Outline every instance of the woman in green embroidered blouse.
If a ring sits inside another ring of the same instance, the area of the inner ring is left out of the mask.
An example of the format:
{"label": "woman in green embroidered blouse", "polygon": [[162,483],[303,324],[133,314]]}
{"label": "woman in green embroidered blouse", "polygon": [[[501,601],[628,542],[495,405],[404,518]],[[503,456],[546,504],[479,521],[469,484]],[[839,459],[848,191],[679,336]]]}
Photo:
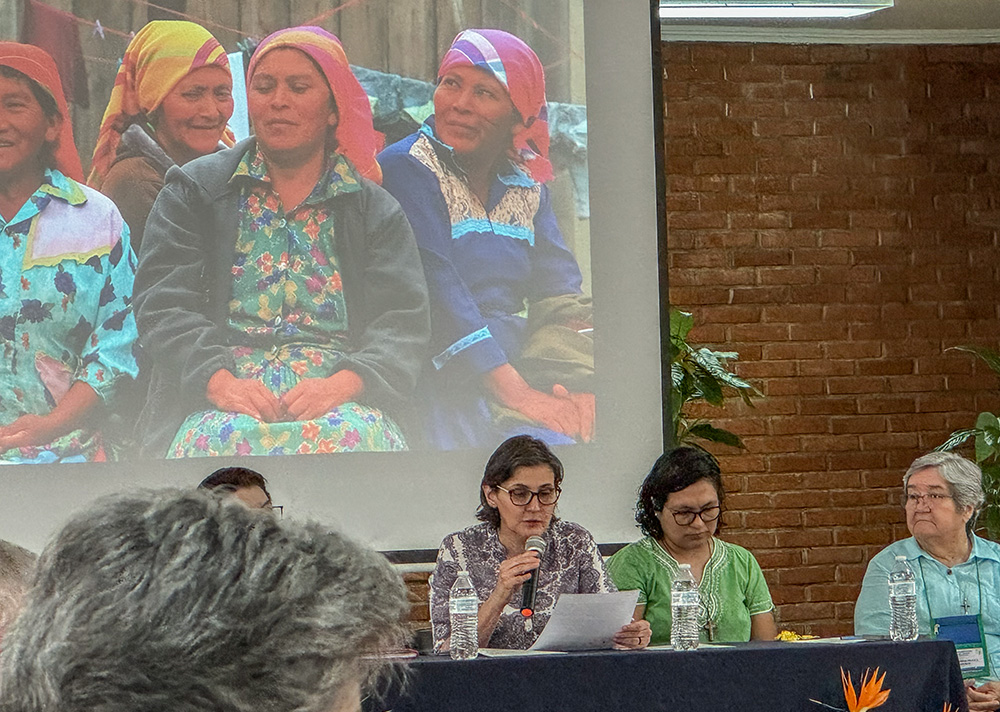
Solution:
{"label": "woman in green embroidered blouse", "polygon": [[669,644],[671,622],[671,584],[680,563],[689,563],[699,586],[701,601],[700,621],[702,642],[733,642],[754,639],[771,640],[776,634],[772,600],[760,568],[750,551],[716,538],[724,495],[720,471],[714,459],[705,451],[683,447],[668,451],[658,459],[642,484],[636,509],[636,521],[646,536],[614,554],[606,563],[618,590],[639,590],[639,606],[652,628],[651,645]]}

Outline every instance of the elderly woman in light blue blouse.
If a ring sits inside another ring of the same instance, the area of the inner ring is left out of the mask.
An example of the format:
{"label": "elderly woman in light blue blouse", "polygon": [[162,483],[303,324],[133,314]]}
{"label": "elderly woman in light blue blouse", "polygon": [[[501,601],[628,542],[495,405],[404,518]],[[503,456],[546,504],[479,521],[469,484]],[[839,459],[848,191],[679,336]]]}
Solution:
{"label": "elderly woman in light blue blouse", "polygon": [[978,616],[985,640],[987,671],[966,671],[966,689],[970,710],[995,710],[1000,708],[1000,552],[1000,544],[975,536],[973,530],[976,517],[985,500],[980,467],[955,453],[937,452],[917,458],[903,477],[906,523],[912,537],[891,544],[876,555],[869,564],[855,610],[855,632],[859,635],[888,635],[890,618],[888,576],[897,556],[905,556],[916,577],[917,615],[920,634],[932,634],[939,619],[955,616]]}

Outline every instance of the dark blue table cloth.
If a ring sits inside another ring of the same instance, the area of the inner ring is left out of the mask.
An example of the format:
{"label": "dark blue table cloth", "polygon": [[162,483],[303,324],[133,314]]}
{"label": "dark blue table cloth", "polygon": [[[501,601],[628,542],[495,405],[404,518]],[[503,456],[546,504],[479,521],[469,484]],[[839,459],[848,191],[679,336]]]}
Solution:
{"label": "dark blue table cloth", "polygon": [[469,661],[452,661],[445,656],[420,657],[411,664],[405,691],[392,690],[380,703],[368,702],[367,712],[663,712],[681,710],[687,712],[734,710],[741,712],[823,712],[833,709],[848,710],[840,670],[849,673],[856,693],[860,691],[862,675],[877,668],[885,675],[882,687],[891,691],[882,709],[886,712],[941,712],[948,701],[956,712],[967,710],[961,674],[952,642],[922,640],[914,642],[865,641],[847,644],[801,643],[758,643],[682,652],[669,650],[607,651],[529,657],[479,658]]}

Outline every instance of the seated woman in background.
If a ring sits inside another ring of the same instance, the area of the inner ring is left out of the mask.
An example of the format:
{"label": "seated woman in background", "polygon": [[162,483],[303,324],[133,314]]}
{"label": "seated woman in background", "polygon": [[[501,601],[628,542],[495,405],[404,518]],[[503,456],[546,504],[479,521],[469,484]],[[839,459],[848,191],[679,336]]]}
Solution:
{"label": "seated woman in background", "polygon": [[981,470],[976,464],[954,453],[934,452],[916,459],[903,476],[904,502],[907,527],[912,536],[889,545],[873,557],[867,568],[855,609],[855,634],[860,635],[885,636],[889,635],[890,613],[888,593],[888,576],[898,555],[905,556],[916,577],[916,605],[919,634],[930,634],[941,617],[968,615],[978,616],[985,638],[988,672],[966,681],[970,710],[994,710],[1000,708],[1000,563],[1000,544],[975,536],[974,527],[977,515],[985,500]]}
{"label": "seated woman in background", "polygon": [[663,454],[655,463],[641,486],[636,507],[636,521],[646,537],[627,546],[609,558],[608,569],[619,590],[639,589],[639,603],[652,629],[652,645],[669,644],[671,624],[671,585],[681,563],[689,563],[701,595],[700,638],[703,642],[732,642],[774,639],[777,633],[769,591],[761,570],[753,555],[742,547],[716,538],[725,495],[718,465],[710,453],[694,448],[680,447]]}
{"label": "seated woman in background", "polygon": [[592,315],[590,303],[581,296],[581,272],[558,227],[546,182],[552,178],[543,67],[534,53],[522,40],[500,30],[467,30],[459,34],[440,63],[433,115],[417,132],[380,153],[386,188],[399,200],[413,227],[421,252],[431,298],[431,358],[425,364],[419,398],[428,412],[425,433],[431,444],[442,449],[489,445],[514,433],[530,433],[554,445],[592,438],[594,426]]}
{"label": "seated woman in background", "polygon": [[164,182],[167,169],[234,143],[226,125],[233,113],[232,80],[227,55],[218,41],[203,27],[188,21],[153,21],[144,26],[129,43],[125,51],[99,131],[87,184],[101,191],[115,202],[129,226],[133,250],[138,254],[150,210]]}
{"label": "seated woman in background", "polygon": [[397,202],[376,184],[381,175],[375,156],[377,143],[368,98],[351,72],[340,41],[322,28],[301,27],[278,31],[261,42],[248,67],[248,109],[257,136],[235,146],[171,170],[149,218],[137,279],[136,306],[143,346],[151,352],[155,369],[142,425],[150,454],[171,457],[393,450],[407,448],[396,417],[408,402],[429,335],[426,286],[411,228]]}
{"label": "seated woman in background", "polygon": [[[448,649],[450,636],[449,593],[460,569],[468,571],[480,601],[478,623],[480,647],[526,649],[532,645],[549,620],[559,594],[610,592],[615,590],[593,537],[583,527],[553,517],[563,478],[563,465],[542,441],[523,434],[509,439],[499,446],[488,461],[481,484],[480,503],[476,516],[483,522],[446,537],[441,545],[431,582],[430,609],[436,651]],[[641,620],[625,625],[614,637],[619,647],[642,648],[649,643],[649,624]],[[535,568],[539,570],[534,614],[527,618],[520,613],[520,590]],[[540,560],[536,551],[525,552],[525,543],[530,536],[540,536],[547,545]]]}
{"label": "seated woman in background", "polygon": [[0,241],[0,344],[0,461],[11,463],[100,461],[116,456],[97,428],[100,410],[119,386],[135,377],[137,370],[133,349],[137,334],[131,306],[135,261],[128,243],[128,229],[111,200],[81,183],[82,172],[56,64],[41,48],[4,41],[0,45]]}

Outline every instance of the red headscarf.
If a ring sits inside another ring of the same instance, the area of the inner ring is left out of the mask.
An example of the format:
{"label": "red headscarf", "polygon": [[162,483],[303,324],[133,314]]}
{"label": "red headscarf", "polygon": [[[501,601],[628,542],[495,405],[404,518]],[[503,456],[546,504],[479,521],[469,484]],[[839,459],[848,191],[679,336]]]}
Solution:
{"label": "red headscarf", "polygon": [[0,42],[0,65],[9,67],[22,73],[41,87],[54,101],[62,120],[60,133],[53,151],[54,167],[65,175],[79,182],[83,182],[83,172],[81,162],[74,142],[69,113],[57,67],[50,55],[38,47],[14,42]]}
{"label": "red headscarf", "polygon": [[544,72],[541,62],[531,48],[519,38],[504,31],[487,29],[470,29],[459,33],[443,58],[438,73],[439,79],[455,66],[474,66],[487,72],[505,87],[511,100],[521,117],[523,123],[514,129],[511,159],[525,167],[535,181],[544,182],[554,177],[549,159],[549,137]]}
{"label": "red headscarf", "polygon": [[267,52],[280,47],[294,48],[306,54],[319,66],[332,92],[338,111],[338,124],[335,133],[339,152],[348,158],[362,176],[379,183],[382,177],[381,170],[375,156],[384,143],[384,137],[374,130],[370,103],[367,94],[351,71],[345,52],[338,38],[322,28],[311,26],[302,26],[276,31],[263,40],[254,53],[248,66],[247,85],[251,84],[257,66],[260,60]]}

